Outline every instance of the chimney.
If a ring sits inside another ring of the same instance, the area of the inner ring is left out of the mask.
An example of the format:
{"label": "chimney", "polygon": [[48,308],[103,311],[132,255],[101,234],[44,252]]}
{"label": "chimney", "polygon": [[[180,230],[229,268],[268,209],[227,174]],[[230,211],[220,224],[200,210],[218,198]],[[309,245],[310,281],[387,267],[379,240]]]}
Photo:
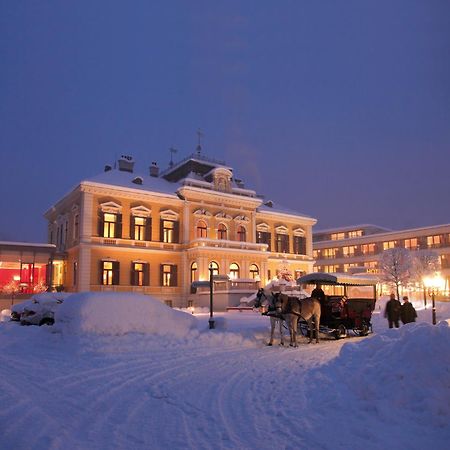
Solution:
{"label": "chimney", "polygon": [[133,172],[134,164],[134,160],[132,156],[128,155],[121,155],[121,156],[118,160],[118,166],[120,171],[130,172],[131,173]]}
{"label": "chimney", "polygon": [[158,177],[159,175],[159,168],[156,162],[152,162],[150,168],[150,176],[154,177]]}
{"label": "chimney", "polygon": [[104,170],[104,172],[107,172],[112,170],[112,167],[109,165],[105,165]]}

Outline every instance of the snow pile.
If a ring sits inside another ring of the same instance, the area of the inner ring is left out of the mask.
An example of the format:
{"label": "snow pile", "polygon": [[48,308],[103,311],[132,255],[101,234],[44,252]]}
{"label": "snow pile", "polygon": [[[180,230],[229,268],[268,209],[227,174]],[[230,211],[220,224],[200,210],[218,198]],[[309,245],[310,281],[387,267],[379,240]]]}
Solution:
{"label": "snow pile", "polygon": [[357,344],[344,345],[339,356],[333,363],[344,371],[347,385],[356,397],[377,407],[378,411],[385,416],[393,418],[400,412],[410,420],[422,423],[431,419],[436,426],[446,426],[450,417],[450,328],[447,322],[442,322],[437,326],[424,323],[406,325],[397,330],[392,329]]}
{"label": "snow pile", "polygon": [[55,316],[55,325],[57,330],[76,334],[91,333],[102,335],[121,335],[134,332],[167,336],[169,335],[179,338],[187,336],[191,330],[196,329],[196,319],[190,314],[172,309],[151,296],[128,293],[99,293],[86,292],[73,294],[65,300],[58,310]]}

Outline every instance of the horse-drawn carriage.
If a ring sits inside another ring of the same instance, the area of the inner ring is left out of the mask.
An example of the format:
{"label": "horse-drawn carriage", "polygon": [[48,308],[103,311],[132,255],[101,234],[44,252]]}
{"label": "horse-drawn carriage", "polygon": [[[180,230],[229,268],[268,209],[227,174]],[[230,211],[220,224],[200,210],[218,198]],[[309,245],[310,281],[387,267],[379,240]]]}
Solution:
{"label": "horse-drawn carriage", "polygon": [[[358,336],[366,336],[372,329],[371,318],[376,302],[376,280],[367,276],[351,275],[335,273],[325,273],[317,272],[300,277],[297,281],[297,285],[309,285],[313,284],[323,286],[325,290],[321,303],[320,332],[330,335],[338,339],[347,336],[349,330]],[[302,334],[306,335],[308,331],[308,324],[300,318],[299,325]]]}

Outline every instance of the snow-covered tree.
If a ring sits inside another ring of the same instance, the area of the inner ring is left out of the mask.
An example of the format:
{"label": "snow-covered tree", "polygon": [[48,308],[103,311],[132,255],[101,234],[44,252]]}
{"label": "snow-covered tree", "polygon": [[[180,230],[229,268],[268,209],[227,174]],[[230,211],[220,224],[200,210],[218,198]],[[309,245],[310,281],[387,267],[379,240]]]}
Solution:
{"label": "snow-covered tree", "polygon": [[425,277],[439,271],[441,268],[441,264],[439,255],[436,251],[430,250],[420,250],[415,252],[413,260],[412,276],[415,282],[421,285],[423,292],[423,296],[424,304],[426,307],[426,290],[423,281],[424,277]]}
{"label": "snow-covered tree", "polygon": [[410,281],[413,267],[413,259],[409,250],[402,248],[392,248],[384,251],[381,255],[379,262],[380,276],[382,281],[396,289],[397,297],[399,300],[400,296],[400,285],[404,286]]}

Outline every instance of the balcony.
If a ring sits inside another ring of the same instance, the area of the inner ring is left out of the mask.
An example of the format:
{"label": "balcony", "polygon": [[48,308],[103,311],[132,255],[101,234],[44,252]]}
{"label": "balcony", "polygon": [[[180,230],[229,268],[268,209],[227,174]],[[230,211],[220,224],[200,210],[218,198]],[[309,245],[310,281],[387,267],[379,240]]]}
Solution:
{"label": "balcony", "polygon": [[217,239],[199,238],[194,240],[189,243],[190,248],[200,247],[217,248],[236,249],[254,251],[267,251],[268,245],[263,243],[256,243],[246,242],[227,240]]}

